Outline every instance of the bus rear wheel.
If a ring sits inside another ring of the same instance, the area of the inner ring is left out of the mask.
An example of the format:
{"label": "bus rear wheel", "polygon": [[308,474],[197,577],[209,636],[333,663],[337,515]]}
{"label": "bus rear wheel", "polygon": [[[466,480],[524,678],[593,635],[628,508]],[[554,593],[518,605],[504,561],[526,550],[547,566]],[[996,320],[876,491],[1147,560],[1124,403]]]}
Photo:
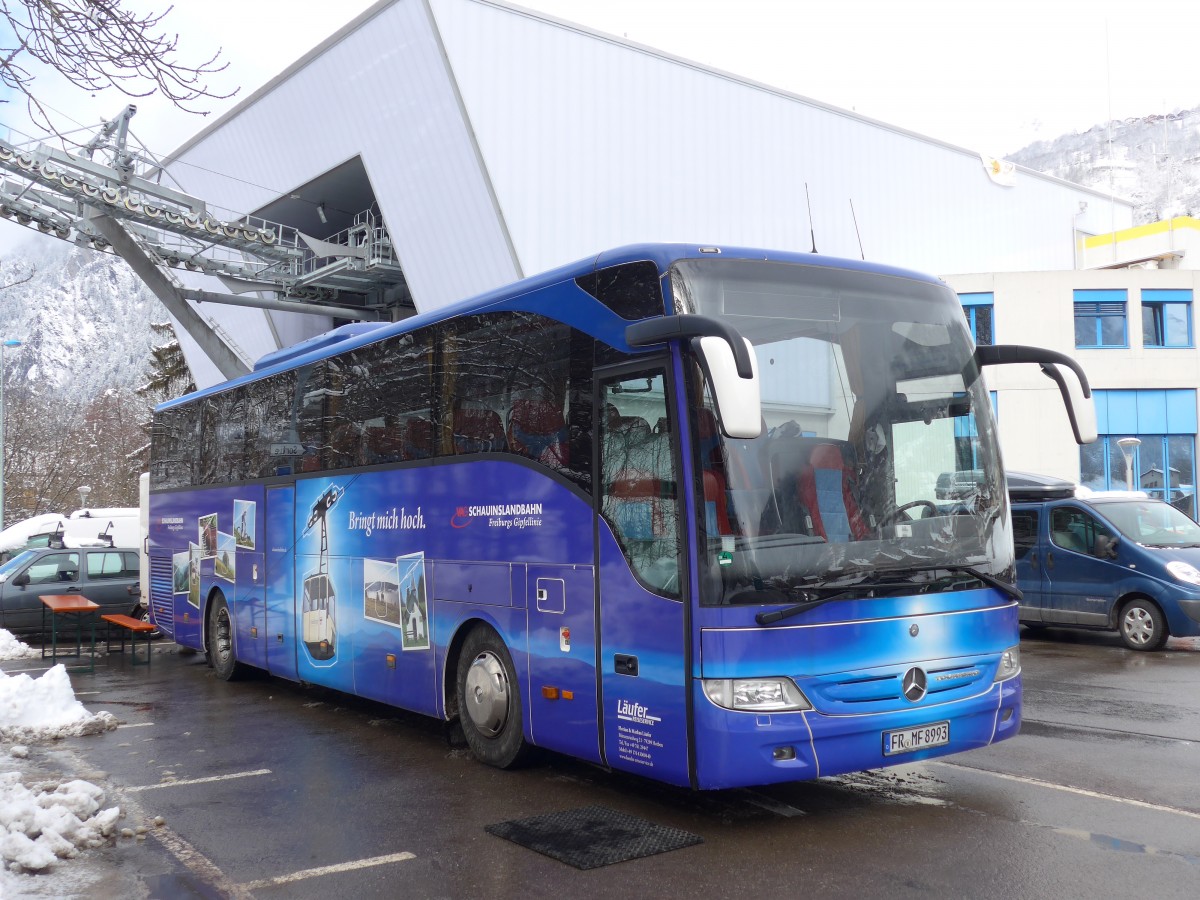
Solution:
{"label": "bus rear wheel", "polygon": [[243,666],[235,660],[232,619],[224,596],[218,592],[211,600],[211,611],[206,636],[206,648],[208,659],[219,679],[226,681],[238,680],[245,671]]}
{"label": "bus rear wheel", "polygon": [[1162,648],[1169,635],[1164,616],[1152,601],[1142,598],[1133,598],[1124,604],[1119,615],[1118,625],[1121,638],[1127,647],[1134,650],[1155,651]]}
{"label": "bus rear wheel", "polygon": [[529,749],[524,739],[522,708],[518,685],[511,657],[503,641],[493,629],[484,624],[473,629],[464,642],[458,664],[457,685],[459,715],[464,736],[473,754],[482,762],[500,768],[509,768],[519,763]]}

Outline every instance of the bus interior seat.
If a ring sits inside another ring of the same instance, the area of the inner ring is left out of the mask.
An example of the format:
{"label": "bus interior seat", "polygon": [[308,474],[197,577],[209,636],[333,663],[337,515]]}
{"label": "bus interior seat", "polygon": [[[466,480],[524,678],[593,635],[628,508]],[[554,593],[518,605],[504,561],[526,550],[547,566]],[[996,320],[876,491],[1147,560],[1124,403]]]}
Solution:
{"label": "bus interior seat", "polygon": [[453,426],[454,449],[457,454],[465,454],[506,450],[506,445],[503,427],[499,414],[489,408],[481,407],[459,407],[454,411]]}
{"label": "bus interior seat", "polygon": [[367,461],[372,463],[393,462],[404,458],[404,427],[397,424],[386,424],[381,426],[367,428],[365,441]]}
{"label": "bus interior seat", "polygon": [[801,469],[799,480],[799,496],[813,522],[813,531],[830,542],[842,542],[864,539],[867,534],[854,492],[853,465],[848,465],[844,455],[851,450],[845,442],[832,443],[827,440],[812,448],[808,461]]}
{"label": "bus interior seat", "polygon": [[428,458],[432,456],[433,438],[433,426],[430,420],[420,416],[416,416],[407,420],[403,427],[402,436],[402,457],[407,460]]}
{"label": "bus interior seat", "polygon": [[705,407],[698,411],[697,428],[700,443],[699,450],[702,465],[706,529],[709,534],[730,535],[734,534],[729,517],[728,480],[725,470],[724,460],[720,450],[720,438],[714,413]]}
{"label": "bus interior seat", "polygon": [[553,465],[565,465],[567,446],[567,428],[561,407],[547,400],[523,398],[514,400],[509,416],[507,433],[509,448],[512,452]]}

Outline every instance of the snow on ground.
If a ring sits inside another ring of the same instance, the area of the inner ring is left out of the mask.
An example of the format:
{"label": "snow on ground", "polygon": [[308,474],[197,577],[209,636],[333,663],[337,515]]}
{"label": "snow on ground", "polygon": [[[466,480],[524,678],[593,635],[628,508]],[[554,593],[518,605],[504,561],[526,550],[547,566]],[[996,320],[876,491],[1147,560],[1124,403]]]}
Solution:
{"label": "snow on ground", "polygon": [[39,651],[32,648],[19,640],[6,630],[0,629],[0,660],[12,660],[39,656]]}
{"label": "snow on ground", "polygon": [[[0,896],[9,896],[20,890],[17,873],[45,871],[58,860],[76,856],[81,850],[104,845],[113,834],[121,812],[117,806],[104,809],[104,790],[83,780],[40,780],[25,784],[19,763],[30,755],[26,743],[43,742],[65,737],[99,733],[116,727],[116,718],[107,712],[91,713],[76,699],[65,666],[58,664],[36,679],[23,672],[13,675],[0,671],[0,884]],[[29,648],[6,631],[0,629],[0,658],[22,658]]]}

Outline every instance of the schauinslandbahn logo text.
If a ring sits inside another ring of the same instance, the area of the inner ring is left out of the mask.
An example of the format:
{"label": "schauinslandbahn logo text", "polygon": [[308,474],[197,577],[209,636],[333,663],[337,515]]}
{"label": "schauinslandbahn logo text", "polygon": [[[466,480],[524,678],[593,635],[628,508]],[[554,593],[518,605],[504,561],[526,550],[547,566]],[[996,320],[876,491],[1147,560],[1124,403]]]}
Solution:
{"label": "schauinslandbahn logo text", "polygon": [[486,519],[488,527],[497,528],[524,528],[541,526],[544,505],[540,503],[514,503],[508,504],[473,505],[462,507],[457,507],[451,519],[451,525],[456,528],[465,528],[477,519]]}

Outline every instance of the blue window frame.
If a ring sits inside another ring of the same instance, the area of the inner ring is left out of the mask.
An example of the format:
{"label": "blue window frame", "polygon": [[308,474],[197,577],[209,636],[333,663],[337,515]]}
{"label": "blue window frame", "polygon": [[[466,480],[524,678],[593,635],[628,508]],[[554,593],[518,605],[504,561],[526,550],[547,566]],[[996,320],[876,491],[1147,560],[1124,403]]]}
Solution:
{"label": "blue window frame", "polygon": [[[1196,476],[1197,391],[1191,389],[1147,390],[1098,390],[1094,392],[1100,436],[1098,442],[1080,447],[1080,483],[1095,490],[1124,490],[1131,480],[1134,488],[1170,503],[1193,518],[1197,515],[1195,492]],[[1118,441],[1125,437],[1137,437],[1141,443],[1130,449],[1130,466]]]}
{"label": "blue window frame", "polygon": [[1077,348],[1112,348],[1128,346],[1127,327],[1127,296],[1125,290],[1075,290],[1074,295],[1074,313],[1075,343]]}
{"label": "blue window frame", "polygon": [[1141,298],[1143,343],[1144,347],[1194,347],[1192,329],[1192,290],[1156,290],[1144,289]]}
{"label": "blue window frame", "polygon": [[977,345],[992,345],[994,341],[994,295],[990,292],[985,293],[975,293],[961,294],[960,298],[973,337]]}

